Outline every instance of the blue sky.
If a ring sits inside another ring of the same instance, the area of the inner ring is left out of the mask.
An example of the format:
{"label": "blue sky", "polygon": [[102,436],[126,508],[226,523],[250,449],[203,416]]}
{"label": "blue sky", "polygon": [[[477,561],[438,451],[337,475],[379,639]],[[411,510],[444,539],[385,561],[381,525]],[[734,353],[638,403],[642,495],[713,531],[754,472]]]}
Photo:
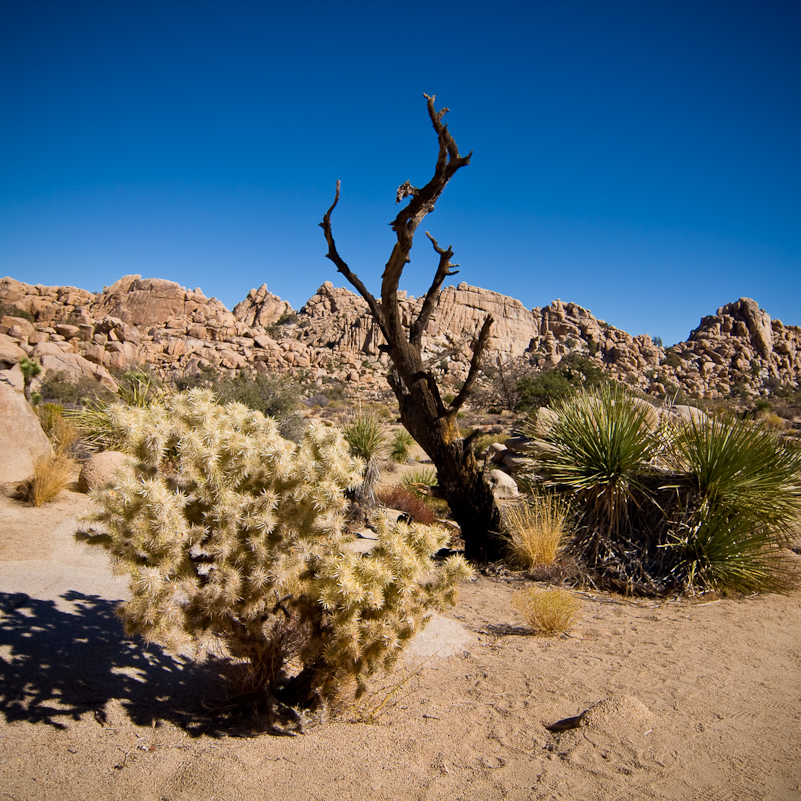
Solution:
{"label": "blue sky", "polygon": [[[325,253],[319,222],[341,178],[342,199],[333,219],[340,253],[376,294],[391,245],[395,190],[405,179],[422,186],[432,172],[437,144],[425,110],[424,91],[453,110],[446,118],[462,152],[474,151],[471,165],[458,173],[423,227],[454,250],[462,271],[454,279],[512,295],[533,308],[557,298],[578,303],[620,328],[676,342],[721,305],[747,295],[787,325],[801,322],[801,2],[618,1],[478,2],[225,2],[4,0],[0,10],[0,273],[31,283],[75,285],[96,291],[125,274],[167,278],[221,299],[229,308],[262,283],[298,309],[326,279],[344,285]],[[435,259],[421,231],[402,285],[417,296],[427,289]]]}

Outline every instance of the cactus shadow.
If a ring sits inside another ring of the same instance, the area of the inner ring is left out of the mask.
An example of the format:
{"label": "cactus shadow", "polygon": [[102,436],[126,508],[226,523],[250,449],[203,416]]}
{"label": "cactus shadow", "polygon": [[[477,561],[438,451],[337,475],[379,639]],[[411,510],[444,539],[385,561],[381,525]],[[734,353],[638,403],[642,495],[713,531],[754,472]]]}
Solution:
{"label": "cactus shadow", "polygon": [[193,735],[223,736],[241,729],[244,721],[208,710],[203,699],[219,698],[228,662],[213,657],[200,665],[185,657],[170,654],[158,646],[127,638],[115,610],[118,602],[70,590],[59,597],[61,602],[31,598],[23,594],[0,593],[0,634],[0,712],[7,722],[24,721],[61,728],[91,712],[100,725],[115,726],[107,713],[107,704],[115,698],[118,702],[111,707],[124,713],[134,725],[151,726],[166,720]]}

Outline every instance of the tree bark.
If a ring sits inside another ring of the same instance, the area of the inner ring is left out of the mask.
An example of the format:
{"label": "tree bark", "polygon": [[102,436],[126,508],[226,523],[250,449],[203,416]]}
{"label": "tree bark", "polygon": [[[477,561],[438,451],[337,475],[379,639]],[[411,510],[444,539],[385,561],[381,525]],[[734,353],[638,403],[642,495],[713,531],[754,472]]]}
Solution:
{"label": "tree bark", "polygon": [[440,489],[462,531],[467,558],[477,561],[497,561],[503,554],[503,543],[499,536],[501,519],[497,503],[476,459],[472,445],[476,432],[463,439],[456,423],[457,413],[469,396],[479,374],[481,357],[486,348],[493,319],[487,317],[473,345],[473,353],[467,379],[456,397],[446,407],[433,374],[425,368],[422,358],[422,337],[438,301],[444,279],[458,272],[451,261],[453,250],[440,247],[431,234],[426,233],[440,259],[431,285],[424,298],[420,313],[407,330],[403,325],[398,299],[398,286],[405,265],[409,262],[415,231],[427,214],[431,212],[448,182],[460,168],[469,164],[472,153],[461,157],[456,143],[442,120],[448,109],[435,110],[433,97],[426,96],[428,113],[437,135],[439,148],[434,174],[427,184],[419,190],[407,181],[398,189],[396,203],[411,198],[391,224],[397,239],[383,273],[380,302],[373,296],[338,253],[332,233],[331,214],[339,201],[341,184],[338,180],[334,201],[321,222],[329,250],[327,256],[364,299],[385,339],[392,366],[388,380],[398,400],[403,424],[431,459],[437,469]]}

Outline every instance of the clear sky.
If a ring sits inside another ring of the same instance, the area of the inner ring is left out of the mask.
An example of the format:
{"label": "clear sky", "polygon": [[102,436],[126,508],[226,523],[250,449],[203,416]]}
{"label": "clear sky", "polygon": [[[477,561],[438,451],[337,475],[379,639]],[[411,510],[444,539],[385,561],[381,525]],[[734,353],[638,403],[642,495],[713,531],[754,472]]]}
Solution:
{"label": "clear sky", "polygon": [[[326,279],[345,285],[329,261],[319,223],[341,178],[342,198],[333,220],[340,253],[376,294],[391,247],[396,188],[407,179],[419,187],[430,178],[437,141],[425,111],[424,91],[453,110],[446,118],[462,152],[474,151],[471,165],[459,172],[424,225],[443,245],[452,245],[462,270],[455,279],[517,297],[531,308],[558,298],[576,302],[629,333],[660,335],[667,345],[685,338],[703,316],[742,296],[752,297],[775,318],[801,326],[801,1],[597,0],[422,2],[130,0],[5,0],[0,3],[0,274],[31,283],[73,285],[96,291],[125,274],[167,278],[220,299],[230,308],[261,283],[298,309]],[[436,261],[421,229],[403,285],[415,296],[425,292]]]}

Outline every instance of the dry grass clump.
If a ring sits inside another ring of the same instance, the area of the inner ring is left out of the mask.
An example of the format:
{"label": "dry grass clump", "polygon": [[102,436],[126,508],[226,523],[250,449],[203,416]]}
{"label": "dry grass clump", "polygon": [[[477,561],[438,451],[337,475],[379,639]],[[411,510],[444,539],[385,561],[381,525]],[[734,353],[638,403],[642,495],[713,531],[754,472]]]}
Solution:
{"label": "dry grass clump", "polygon": [[423,500],[401,485],[395,485],[378,491],[378,500],[383,506],[405,512],[413,521],[427,525],[433,525],[436,521],[436,515],[426,504]]}
{"label": "dry grass clump", "polygon": [[60,404],[47,403],[39,405],[36,410],[43,430],[55,449],[59,452],[68,452],[75,444],[79,436],[79,432],[76,426],[63,415],[64,409]]}
{"label": "dry grass clump", "polygon": [[516,592],[513,598],[513,605],[524,616],[529,627],[539,636],[553,636],[567,631],[575,621],[579,611],[580,605],[575,596],[566,590],[556,588],[552,589],[540,589],[533,586]]}
{"label": "dry grass clump", "polygon": [[546,565],[550,565],[554,562],[567,538],[568,518],[568,508],[566,503],[554,495],[538,495],[527,501],[507,508],[504,513],[504,522],[511,559],[517,565],[523,568],[531,568]]}
{"label": "dry grass clump", "polygon": [[43,454],[35,458],[33,465],[33,475],[18,486],[16,494],[19,499],[31,503],[37,507],[55,499],[67,486],[73,478],[75,467],[74,461],[62,451],[58,451],[54,454]]}

